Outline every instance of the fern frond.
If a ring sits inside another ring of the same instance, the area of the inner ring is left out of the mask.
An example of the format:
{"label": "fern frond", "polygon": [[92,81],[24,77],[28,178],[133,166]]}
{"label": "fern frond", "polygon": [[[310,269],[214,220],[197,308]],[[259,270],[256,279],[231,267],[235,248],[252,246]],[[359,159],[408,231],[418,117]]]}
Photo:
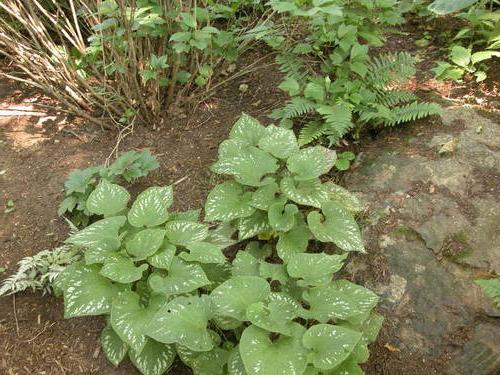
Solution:
{"label": "fern frond", "polygon": [[402,82],[408,79],[415,74],[415,60],[409,53],[401,52],[396,54],[390,53],[382,54],[376,57],[371,58],[368,64],[368,72],[366,77],[375,87],[383,87],[392,82]]}
{"label": "fern frond", "polygon": [[298,80],[302,79],[306,73],[303,72],[303,65],[298,56],[294,54],[290,53],[285,53],[277,56],[275,60],[279,66],[279,70],[287,77],[292,77]]}
{"label": "fern frond", "polygon": [[323,119],[325,122],[325,134],[329,135],[330,140],[334,140],[335,141],[341,138],[349,132],[354,126],[352,119],[352,112],[350,108],[346,105],[336,104],[337,105],[330,106],[322,105],[317,108],[317,112],[321,114]]}
{"label": "fern frond", "polygon": [[292,118],[296,117],[301,116],[312,111],[316,109],[316,104],[313,102],[306,99],[302,97],[294,97],[288,102],[286,106],[281,109],[281,115],[285,118]]}
{"label": "fern frond", "polygon": [[302,127],[299,133],[298,140],[299,145],[302,146],[312,142],[320,137],[325,134],[326,130],[326,126],[324,122],[318,121],[310,121]]}
{"label": "fern frond", "polygon": [[392,108],[391,111],[393,118],[392,120],[382,121],[383,124],[387,126],[393,126],[402,123],[416,120],[421,118],[440,113],[441,108],[438,104],[434,103],[422,102],[423,103],[416,102],[411,103],[406,105]]}
{"label": "fern frond", "polygon": [[400,104],[407,103],[413,101],[417,99],[416,95],[408,91],[402,90],[384,90],[377,93],[377,99],[379,103],[387,107],[392,107]]}

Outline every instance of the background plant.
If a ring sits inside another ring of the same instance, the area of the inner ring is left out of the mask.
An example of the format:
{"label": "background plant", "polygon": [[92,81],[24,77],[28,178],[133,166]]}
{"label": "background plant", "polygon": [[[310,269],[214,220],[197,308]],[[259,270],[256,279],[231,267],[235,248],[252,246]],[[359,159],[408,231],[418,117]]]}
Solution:
{"label": "background plant", "polygon": [[[358,365],[368,359],[367,344],[375,339],[383,319],[371,311],[379,298],[370,291],[346,280],[331,277],[341,269],[349,251],[364,251],[359,230],[348,208],[357,201],[344,190],[318,180],[335,162],[335,153],[322,147],[300,149],[291,131],[273,126],[266,128],[245,114],[234,126],[229,139],[220,144],[219,159],[213,167],[219,172],[232,175],[234,179],[215,187],[209,195],[205,209],[207,220],[218,221],[216,225],[200,224],[197,211],[167,212],[173,201],[172,187],[152,187],[142,192],[128,209],[129,194],[124,188],[103,179],[85,203],[89,212],[105,217],[68,238],[66,244],[83,248],[84,259],[68,267],[56,280],[55,287],[64,295],[65,317],[106,315],[108,324],[101,334],[102,350],[113,364],[118,365],[127,355],[142,374],[161,375],[171,366],[176,355],[197,374],[276,374],[363,373]],[[310,252],[307,245],[311,239],[338,245],[322,252]],[[250,240],[244,250],[235,251],[224,248],[244,240]],[[235,146],[240,146],[241,157],[235,155]]]}
{"label": "background plant", "polygon": [[475,280],[475,283],[481,287],[486,295],[491,298],[494,305],[498,308],[500,308],[500,276],[495,278],[487,279],[481,279]]}
{"label": "background plant", "polygon": [[148,149],[140,151],[131,150],[123,154],[108,166],[104,165],[94,166],[81,170],[78,169],[71,172],[64,184],[65,190],[65,197],[58,209],[59,216],[68,215],[75,226],[80,227],[84,227],[88,225],[91,218],[92,214],[87,208],[86,203],[89,196],[96,188],[99,182],[103,179],[112,182],[122,180],[128,182],[132,182],[141,177],[146,176],[153,170],[159,167],[156,158]]}

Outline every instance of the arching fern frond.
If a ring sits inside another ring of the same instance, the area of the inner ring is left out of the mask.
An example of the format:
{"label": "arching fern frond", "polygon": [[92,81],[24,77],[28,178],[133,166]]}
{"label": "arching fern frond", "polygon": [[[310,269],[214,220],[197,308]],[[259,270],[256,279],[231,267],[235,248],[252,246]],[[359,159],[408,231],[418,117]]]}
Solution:
{"label": "arching fern frond", "polygon": [[298,138],[299,145],[302,146],[312,142],[316,140],[325,134],[327,128],[325,123],[321,121],[311,121],[306,124],[303,127],[300,131]]}
{"label": "arching fern frond", "polygon": [[384,90],[377,93],[377,98],[378,102],[387,107],[392,107],[401,104],[410,102],[416,100],[417,96],[411,92],[402,90]]}
{"label": "arching fern frond", "polygon": [[421,118],[440,113],[441,108],[438,104],[434,103],[422,102],[423,103],[414,102],[409,104],[402,106],[392,108],[391,112],[393,116],[393,120],[383,121],[383,124],[387,126],[393,126],[402,123],[416,120]]}
{"label": "arching fern frond", "polygon": [[406,80],[415,74],[415,59],[409,54],[405,52],[401,52],[396,54],[392,53],[382,54],[376,57],[371,58],[368,64],[368,72],[365,78],[372,84],[377,87],[383,87],[392,82],[401,82]]}
{"label": "arching fern frond", "polygon": [[284,75],[288,77],[292,77],[298,80],[302,79],[306,73],[303,72],[303,65],[301,61],[296,54],[289,53],[285,53],[277,56],[275,60],[278,65],[279,65],[279,69]]}
{"label": "arching fern frond", "polygon": [[283,118],[292,118],[296,117],[301,116],[312,111],[316,109],[316,104],[313,102],[306,99],[302,97],[294,97],[288,102],[286,106],[281,109],[281,114]]}
{"label": "arching fern frond", "polygon": [[354,126],[352,119],[352,111],[348,106],[340,104],[336,104],[332,106],[321,105],[317,108],[317,112],[321,114],[325,122],[325,134],[329,135],[329,139],[334,142],[341,138],[349,132]]}

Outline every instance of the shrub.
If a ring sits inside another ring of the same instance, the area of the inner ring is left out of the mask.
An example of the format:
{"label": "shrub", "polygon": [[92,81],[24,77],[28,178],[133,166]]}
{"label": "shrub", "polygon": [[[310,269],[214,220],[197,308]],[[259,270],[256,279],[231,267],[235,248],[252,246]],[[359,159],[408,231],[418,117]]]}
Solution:
{"label": "shrub", "polygon": [[[198,222],[198,211],[167,212],[173,201],[172,187],[151,187],[141,193],[128,209],[130,194],[122,187],[102,179],[98,186],[99,194],[91,194],[85,203],[89,212],[105,217],[67,239],[66,244],[84,248],[84,259],[70,266],[57,278],[55,286],[64,296],[66,318],[93,315],[106,315],[108,324],[101,334],[102,350],[113,364],[118,365],[127,355],[142,374],[160,375],[170,367],[176,355],[197,374],[270,374],[362,373],[357,363],[365,362],[369,355],[367,344],[375,339],[383,319],[371,311],[379,299],[374,293],[347,280],[332,277],[344,264],[347,254],[341,251],[363,251],[363,246],[358,228],[349,210],[342,202],[357,203],[344,190],[318,180],[333,166],[335,153],[319,146],[300,150],[291,131],[272,126],[266,128],[245,114],[234,126],[228,139],[221,144],[214,170],[235,177],[211,190],[205,208],[207,220],[220,222],[215,226]],[[307,245],[313,238],[321,242],[335,243],[339,248],[310,253]],[[234,257],[228,257],[233,251],[222,251],[230,245],[239,248]],[[238,242],[250,239],[243,250]],[[239,238],[232,238],[236,229]]]}

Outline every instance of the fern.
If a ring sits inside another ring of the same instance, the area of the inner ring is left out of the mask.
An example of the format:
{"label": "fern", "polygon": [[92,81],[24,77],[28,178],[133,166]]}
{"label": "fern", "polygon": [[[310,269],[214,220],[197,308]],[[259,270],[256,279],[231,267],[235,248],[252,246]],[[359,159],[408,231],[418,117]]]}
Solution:
{"label": "fern", "polygon": [[313,102],[306,99],[302,97],[294,97],[288,102],[286,106],[281,109],[281,114],[282,118],[288,119],[296,117],[301,116],[312,111],[316,109],[316,104]]}
{"label": "fern", "polygon": [[318,121],[311,121],[304,125],[304,126],[300,131],[298,138],[299,145],[302,146],[307,144],[319,138],[325,134],[327,128],[324,122]]}
{"label": "fern", "polygon": [[56,277],[69,265],[80,259],[80,252],[74,246],[64,245],[52,250],[44,250],[33,256],[24,258],[19,261],[19,267],[16,273],[4,280],[0,289],[0,296],[9,295],[24,291],[30,289],[33,291],[41,290],[43,294],[50,293],[52,284]]}
{"label": "fern", "polygon": [[409,78],[415,74],[415,59],[409,54],[405,52],[401,52],[396,54],[390,53],[384,54],[371,58],[368,64],[368,70],[366,78],[368,81],[376,87],[381,88],[392,82],[401,82]]}
{"label": "fern", "polygon": [[303,65],[297,55],[290,53],[285,53],[277,56],[275,60],[279,66],[279,70],[287,77],[292,77],[298,80],[302,79],[306,73],[303,72]]}
{"label": "fern", "polygon": [[387,126],[393,126],[402,123],[416,120],[421,118],[440,113],[440,106],[434,103],[422,102],[423,103],[415,102],[402,106],[396,107],[391,109],[391,111],[393,118],[392,120],[383,120],[382,123]]}
{"label": "fern", "polygon": [[325,122],[325,134],[329,135],[330,141],[333,142],[341,138],[351,130],[354,126],[352,119],[352,112],[350,108],[345,105],[339,104],[335,104],[337,105],[329,106],[323,105],[318,107],[317,112],[321,114]]}
{"label": "fern", "polygon": [[381,104],[387,107],[392,107],[400,104],[407,103],[413,101],[417,99],[416,95],[410,92],[402,90],[388,90],[384,91],[377,92],[377,101]]}

